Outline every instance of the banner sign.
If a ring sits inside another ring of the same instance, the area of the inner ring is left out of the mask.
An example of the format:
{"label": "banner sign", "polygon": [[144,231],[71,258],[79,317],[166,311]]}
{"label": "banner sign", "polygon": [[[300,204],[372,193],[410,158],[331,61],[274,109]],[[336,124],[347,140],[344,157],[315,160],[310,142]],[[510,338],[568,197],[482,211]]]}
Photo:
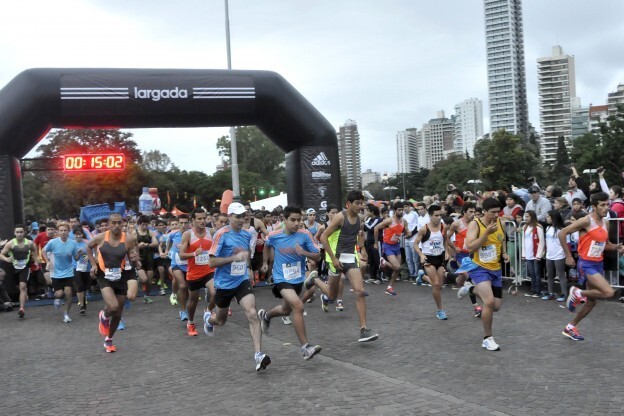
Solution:
{"label": "banner sign", "polygon": [[80,221],[87,221],[93,226],[95,226],[96,221],[102,219],[107,219],[111,213],[119,213],[122,217],[126,217],[126,206],[125,202],[115,202],[113,209],[111,211],[111,205],[107,204],[99,204],[86,206],[81,208],[80,217]]}
{"label": "banner sign", "polygon": [[301,147],[301,160],[302,186],[304,190],[304,209],[313,208],[317,211],[317,218],[323,222],[329,203],[334,204],[340,208],[340,175],[338,153],[336,147],[325,146]]}

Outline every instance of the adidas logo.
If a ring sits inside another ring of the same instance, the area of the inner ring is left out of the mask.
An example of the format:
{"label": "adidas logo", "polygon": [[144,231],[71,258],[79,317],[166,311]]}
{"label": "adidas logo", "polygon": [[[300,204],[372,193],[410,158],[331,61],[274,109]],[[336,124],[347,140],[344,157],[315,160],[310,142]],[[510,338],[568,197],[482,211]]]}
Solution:
{"label": "adidas logo", "polygon": [[314,166],[327,166],[332,165],[330,161],[326,156],[324,152],[321,152],[312,160],[311,165]]}

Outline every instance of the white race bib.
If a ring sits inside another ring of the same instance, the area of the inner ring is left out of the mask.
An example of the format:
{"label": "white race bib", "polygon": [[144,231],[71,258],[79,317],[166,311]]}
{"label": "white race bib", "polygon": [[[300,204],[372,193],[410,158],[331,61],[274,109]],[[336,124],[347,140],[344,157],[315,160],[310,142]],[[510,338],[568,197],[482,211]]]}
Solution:
{"label": "white race bib", "polygon": [[443,254],[444,250],[443,243],[438,241],[436,241],[431,243],[431,250],[432,256],[438,256]]}
{"label": "white race bib", "polygon": [[27,264],[27,262],[24,258],[24,260],[14,260],[13,265],[15,270],[21,270],[25,268]]}
{"label": "white race bib", "polygon": [[356,263],[356,258],[355,254],[351,253],[341,253],[339,257],[339,261],[342,263]]}
{"label": "white race bib", "polygon": [[297,279],[301,277],[301,262],[297,262],[295,263],[284,263],[282,266],[282,270],[284,279],[288,281]]}
{"label": "white race bib", "polygon": [[600,258],[605,248],[605,242],[600,242],[592,241],[588,251],[588,257]]}
{"label": "white race bib", "polygon": [[121,268],[106,268],[104,272],[105,278],[110,281],[116,281],[121,279],[121,276],[122,272]]}
{"label": "white race bib", "polygon": [[203,251],[201,254],[197,255],[195,255],[195,264],[198,265],[208,265],[209,263],[209,256],[207,251]]}
{"label": "white race bib", "polygon": [[497,260],[496,255],[496,249],[495,245],[487,245],[489,246],[480,247],[479,250],[479,260],[483,262],[492,262]]}
{"label": "white race bib", "polygon": [[179,253],[180,252],[176,252],[175,255],[175,263],[179,265],[186,265],[188,264],[188,260],[187,259],[183,260],[180,258]]}
{"label": "white race bib", "polygon": [[86,257],[82,257],[77,261],[76,266],[76,271],[81,272],[86,272],[87,270],[88,264],[88,260]]}
{"label": "white race bib", "polygon": [[231,265],[231,269],[230,274],[233,276],[242,276],[246,274],[247,272],[247,263],[244,261],[240,261],[238,262],[232,262]]}

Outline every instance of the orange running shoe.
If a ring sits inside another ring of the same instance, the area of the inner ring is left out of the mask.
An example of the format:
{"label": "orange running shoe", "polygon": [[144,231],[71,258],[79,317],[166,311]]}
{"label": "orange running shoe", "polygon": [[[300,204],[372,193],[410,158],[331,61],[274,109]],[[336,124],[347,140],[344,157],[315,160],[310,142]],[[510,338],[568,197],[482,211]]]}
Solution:
{"label": "orange running shoe", "polygon": [[188,336],[197,336],[198,334],[196,327],[194,323],[187,323],[187,332]]}
{"label": "orange running shoe", "polygon": [[105,339],[104,344],[105,351],[108,353],[111,353],[116,352],[116,348],[113,344],[113,343],[112,339]]}
{"label": "orange running shoe", "polygon": [[110,322],[110,317],[106,317],[103,310],[101,310],[99,314],[99,332],[104,336],[108,336],[109,334]]}

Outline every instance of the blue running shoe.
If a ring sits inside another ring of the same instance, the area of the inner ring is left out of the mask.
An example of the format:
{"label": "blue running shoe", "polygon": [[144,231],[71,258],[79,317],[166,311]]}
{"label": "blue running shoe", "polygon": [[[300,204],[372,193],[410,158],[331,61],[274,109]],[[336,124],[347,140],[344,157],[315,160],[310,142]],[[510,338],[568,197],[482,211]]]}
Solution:
{"label": "blue running shoe", "polygon": [[209,323],[209,320],[211,316],[211,312],[209,311],[205,311],[203,317],[204,323],[203,328],[204,326],[204,331],[207,336],[213,336],[214,334],[214,329],[213,325]]}
{"label": "blue running shoe", "polygon": [[438,310],[436,314],[436,317],[440,320],[447,320],[448,318],[446,314],[445,310]]}
{"label": "blue running shoe", "polygon": [[188,316],[188,312],[186,311],[180,311],[179,313],[181,322],[182,321],[188,321],[189,317]]}
{"label": "blue running shoe", "polygon": [[118,325],[117,330],[124,330],[126,329],[123,318],[122,317]]}

